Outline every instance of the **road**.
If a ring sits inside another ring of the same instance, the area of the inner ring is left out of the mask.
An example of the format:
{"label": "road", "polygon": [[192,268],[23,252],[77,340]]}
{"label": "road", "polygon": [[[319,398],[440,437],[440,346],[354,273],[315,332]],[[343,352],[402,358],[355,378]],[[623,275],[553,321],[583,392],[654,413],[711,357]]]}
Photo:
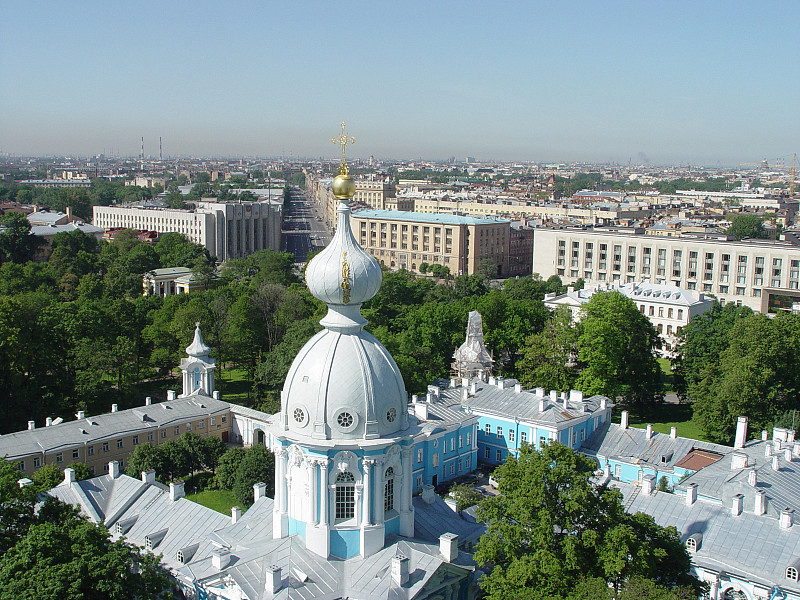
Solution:
{"label": "road", "polygon": [[332,236],[331,231],[327,229],[317,207],[312,205],[301,190],[291,190],[289,205],[284,209],[282,228],[282,245],[284,250],[293,254],[295,258],[293,262],[300,263],[305,262],[308,252],[319,250],[328,244]]}

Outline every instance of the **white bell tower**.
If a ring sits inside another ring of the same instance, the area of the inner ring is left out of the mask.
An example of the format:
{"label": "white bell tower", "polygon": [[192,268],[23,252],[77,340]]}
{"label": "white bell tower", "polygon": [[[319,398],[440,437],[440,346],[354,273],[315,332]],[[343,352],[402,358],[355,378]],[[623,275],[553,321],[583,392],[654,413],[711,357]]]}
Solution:
{"label": "white bell tower", "polygon": [[211,350],[203,341],[199,322],[197,322],[193,341],[185,350],[188,356],[181,360],[180,366],[183,377],[183,392],[180,397],[185,397],[195,393],[200,393],[207,396],[212,396],[214,389],[214,379],[215,359],[208,357]]}

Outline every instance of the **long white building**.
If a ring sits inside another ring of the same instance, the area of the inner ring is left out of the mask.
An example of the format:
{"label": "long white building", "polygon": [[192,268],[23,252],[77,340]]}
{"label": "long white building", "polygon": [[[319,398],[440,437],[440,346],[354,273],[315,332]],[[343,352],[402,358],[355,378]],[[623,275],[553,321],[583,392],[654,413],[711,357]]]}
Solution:
{"label": "long white building", "polygon": [[724,235],[673,238],[644,235],[643,230],[618,228],[572,229],[539,228],[534,233],[533,270],[545,278],[556,274],[569,284],[581,278],[588,283],[631,283],[638,281],[672,285],[691,291],[714,295],[722,302],[732,302],[749,307],[755,311],[765,313],[771,308],[791,310],[792,299],[800,299],[800,247],[786,241],[760,240],[733,240]]}
{"label": "long white building", "polygon": [[93,224],[104,229],[123,228],[156,231],[160,233],[175,232],[183,234],[192,242],[204,245],[220,262],[249,255],[259,250],[268,249],[279,251],[281,242],[281,223],[282,203],[272,201],[215,202],[201,201],[195,210],[166,209],[137,207],[93,206]]}

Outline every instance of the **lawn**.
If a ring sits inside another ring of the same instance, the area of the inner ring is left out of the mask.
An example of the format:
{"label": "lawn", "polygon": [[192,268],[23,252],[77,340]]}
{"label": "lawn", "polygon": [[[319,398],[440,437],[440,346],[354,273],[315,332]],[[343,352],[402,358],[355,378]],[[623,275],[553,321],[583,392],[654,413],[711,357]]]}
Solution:
{"label": "lawn", "polygon": [[187,495],[187,499],[226,515],[231,515],[231,507],[239,505],[236,499],[234,492],[230,490],[206,490],[195,494]]}
{"label": "lawn", "polygon": [[248,379],[246,370],[242,367],[230,367],[223,370],[216,379],[216,387],[220,392],[224,400],[238,404],[245,405],[249,404],[252,382]]}
{"label": "lawn", "polygon": [[662,372],[662,378],[664,382],[664,386],[665,392],[669,393],[674,391],[673,387],[674,385],[674,376],[671,369],[671,361],[666,358],[657,358]]}
{"label": "lawn", "polygon": [[[631,427],[645,428],[648,423],[652,424],[654,432],[669,434],[672,426],[676,427],[678,436],[697,440],[708,441],[699,425],[693,419],[692,404],[661,403],[648,408],[640,415],[630,412],[629,421]],[[614,417],[614,422],[619,422],[619,414]]]}

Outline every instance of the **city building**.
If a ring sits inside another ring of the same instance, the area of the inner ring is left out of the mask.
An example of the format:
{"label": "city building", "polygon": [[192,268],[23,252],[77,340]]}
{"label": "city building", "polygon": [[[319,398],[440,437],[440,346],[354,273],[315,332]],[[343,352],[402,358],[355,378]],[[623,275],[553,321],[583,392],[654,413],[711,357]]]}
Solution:
{"label": "city building", "polygon": [[246,256],[260,250],[269,249],[279,252],[281,240],[281,218],[282,204],[274,201],[246,201],[228,202],[200,201],[194,210],[108,206],[93,206],[93,224],[104,229],[121,228],[154,231],[159,233],[174,232],[183,234],[191,241],[202,245],[221,262]]}
{"label": "city building", "polygon": [[[378,178],[360,178],[354,180],[356,187],[354,197],[350,203],[351,207],[360,206],[368,207],[375,210],[414,211],[414,198],[397,197],[397,187],[389,180]],[[306,189],[311,200],[321,207],[327,223],[331,225],[336,224],[338,200],[332,190],[333,178],[318,178],[307,175],[306,182]]]}
{"label": "city building", "polygon": [[678,238],[645,236],[643,230],[634,228],[584,229],[538,228],[534,237],[533,270],[545,278],[556,274],[569,284],[581,278],[588,283],[629,283],[645,281],[676,286],[686,290],[715,296],[722,302],[733,302],[763,313],[773,310],[790,309],[792,300],[800,299],[800,248],[790,242],[752,239],[737,241],[724,234],[693,237],[683,236]]}
{"label": "city building", "polygon": [[505,277],[507,273],[510,231],[510,222],[505,219],[485,219],[452,215],[394,211],[361,210],[353,213],[351,219],[356,237],[360,244],[383,265],[392,269],[406,269],[417,273],[422,263],[446,265],[452,275],[475,274],[483,262],[490,263],[496,270],[496,277]]}
{"label": "city building", "polygon": [[211,281],[204,281],[199,277],[192,273],[192,269],[187,267],[174,267],[168,268],[155,269],[143,275],[143,295],[167,296],[205,290],[214,285],[216,276]]}
{"label": "city building", "polygon": [[567,293],[558,295],[551,293],[545,295],[544,305],[554,311],[558,306],[568,306],[571,310],[575,321],[579,320],[581,307],[597,292],[618,292],[635,302],[640,312],[648,318],[664,341],[661,351],[666,355],[672,355],[682,330],[694,315],[701,314],[712,307],[713,300],[701,292],[694,292],[673,286],[646,282],[636,282],[624,284],[591,284],[579,290],[569,287]]}
{"label": "city building", "polygon": [[512,222],[510,227],[509,236],[508,269],[507,277],[532,275],[534,229],[522,223],[516,222]]}

